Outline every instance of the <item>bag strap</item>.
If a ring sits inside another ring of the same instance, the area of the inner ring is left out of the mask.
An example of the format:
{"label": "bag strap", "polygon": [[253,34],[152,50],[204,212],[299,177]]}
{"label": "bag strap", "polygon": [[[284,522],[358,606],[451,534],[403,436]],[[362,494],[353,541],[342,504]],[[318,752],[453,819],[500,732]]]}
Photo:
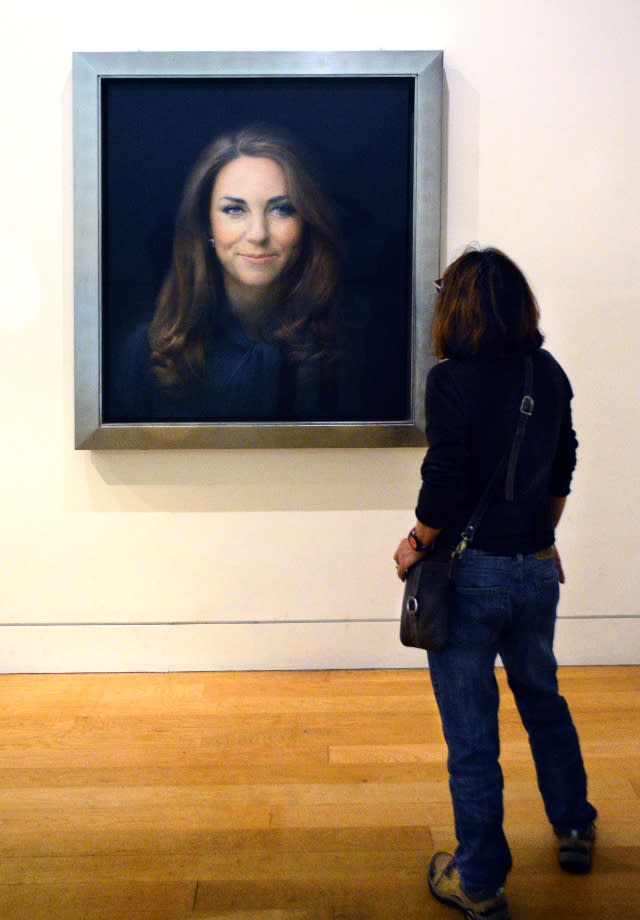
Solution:
{"label": "bag strap", "polygon": [[505,499],[513,502],[516,470],[520,451],[528,421],[533,412],[534,406],[534,400],[532,395],[533,369],[533,364],[531,356],[527,356],[525,362],[525,376],[524,395],[520,407],[520,412],[516,431],[509,455],[505,485]]}
{"label": "bag strap", "polygon": [[487,485],[474,511],[462,532],[460,541],[452,554],[452,566],[473,540],[480,522],[489,506],[506,466],[505,496],[506,500],[512,501],[514,496],[514,487],[517,464],[527,424],[533,412],[535,403],[532,394],[533,372],[533,361],[529,354],[525,360],[525,370],[524,393],[520,406],[518,422],[512,443],[506,450]]}

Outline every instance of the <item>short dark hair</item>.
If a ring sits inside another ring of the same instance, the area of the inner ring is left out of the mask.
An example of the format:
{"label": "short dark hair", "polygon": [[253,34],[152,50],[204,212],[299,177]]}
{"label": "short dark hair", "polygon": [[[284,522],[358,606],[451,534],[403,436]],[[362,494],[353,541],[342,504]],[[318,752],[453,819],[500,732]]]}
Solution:
{"label": "short dark hair", "polygon": [[481,354],[504,355],[530,353],[541,347],[544,338],[539,329],[540,314],[536,299],[524,275],[517,265],[500,250],[493,248],[478,249],[469,247],[444,272],[441,289],[436,300],[432,333],[434,352],[438,357],[463,358]]}

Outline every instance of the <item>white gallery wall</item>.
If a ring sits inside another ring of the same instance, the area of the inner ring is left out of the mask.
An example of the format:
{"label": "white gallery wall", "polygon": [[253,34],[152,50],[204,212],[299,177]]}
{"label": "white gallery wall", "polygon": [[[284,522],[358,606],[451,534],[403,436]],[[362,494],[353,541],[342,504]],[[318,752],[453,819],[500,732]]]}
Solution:
{"label": "white gallery wall", "polygon": [[163,12],[148,0],[116,0],[104,6],[62,0],[35,13],[30,4],[11,4],[0,32],[1,103],[0,316],[0,671],[127,670],[419,666],[423,655],[400,647],[397,634],[401,585],[395,578],[391,553],[412,522],[421,449],[90,452],[73,450],[73,265],[71,56],[73,51],[443,49],[446,82],[443,241],[443,266],[470,241],[501,246],[523,266],[540,301],[547,343],[573,379],[580,452],[574,487],[558,536],[567,574],[561,604],[557,646],[561,663],[640,663],[640,575],[638,378],[640,341],[640,131],[639,2],[632,0],[398,0],[392,4],[351,0],[307,6],[287,0],[236,4],[188,0]]}

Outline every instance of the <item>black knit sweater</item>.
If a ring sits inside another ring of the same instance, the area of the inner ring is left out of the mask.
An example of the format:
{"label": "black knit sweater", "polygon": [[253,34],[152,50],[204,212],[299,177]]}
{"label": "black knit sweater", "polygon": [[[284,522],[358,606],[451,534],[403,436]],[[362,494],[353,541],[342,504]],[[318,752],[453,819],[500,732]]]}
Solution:
{"label": "black knit sweater", "polygon": [[[442,361],[432,368],[427,378],[426,401],[426,432],[429,448],[421,469],[423,483],[419,494],[416,515],[419,521],[431,527],[444,529],[443,537],[451,543],[457,543],[462,529],[473,511],[490,477],[513,438],[524,388],[524,358],[520,356],[504,359],[480,356],[472,359]],[[572,390],[567,376],[551,354],[542,349],[533,354],[533,392],[535,407],[527,428],[517,469],[514,501],[506,501],[503,485],[480,524],[473,547],[499,555],[537,552],[553,543],[554,533],[551,512],[551,498],[568,495],[576,459],[577,442],[571,419]]]}

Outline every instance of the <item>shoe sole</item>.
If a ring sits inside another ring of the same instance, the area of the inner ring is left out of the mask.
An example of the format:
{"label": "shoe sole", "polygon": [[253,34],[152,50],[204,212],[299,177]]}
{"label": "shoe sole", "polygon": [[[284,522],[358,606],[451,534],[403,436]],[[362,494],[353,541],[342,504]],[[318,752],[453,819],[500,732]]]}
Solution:
{"label": "shoe sole", "polygon": [[572,874],[588,874],[591,870],[591,856],[572,853],[565,856],[561,854],[559,860],[559,864],[563,871]]}

